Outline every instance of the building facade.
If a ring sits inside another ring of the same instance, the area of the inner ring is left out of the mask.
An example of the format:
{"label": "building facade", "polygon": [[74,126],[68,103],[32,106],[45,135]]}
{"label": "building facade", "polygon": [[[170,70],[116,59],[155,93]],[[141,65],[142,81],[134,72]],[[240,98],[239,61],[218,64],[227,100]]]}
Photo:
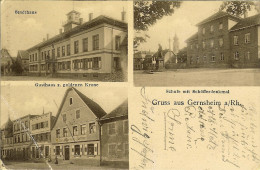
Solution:
{"label": "building facade", "polygon": [[[259,67],[259,41],[260,37],[259,26],[260,28],[259,14],[252,17],[243,18],[237,17],[221,11],[207,18],[201,22],[197,24],[198,28],[198,32],[186,40],[187,44],[187,63],[188,67]],[[237,44],[238,38],[240,43],[241,44]],[[243,57],[249,54],[250,57]],[[249,38],[250,42],[247,42]],[[240,57],[242,53],[242,57]]]}
{"label": "building facade", "polygon": [[19,50],[17,55],[17,59],[16,59],[18,63],[19,63],[23,70],[23,72],[26,72],[26,74],[29,70],[29,53],[27,51],[23,50]]}
{"label": "building facade", "polygon": [[51,115],[53,114],[51,112],[47,113],[43,113],[42,115],[39,115],[30,119],[30,126],[32,138],[33,139],[30,148],[31,153],[30,158],[33,159],[42,159],[40,158],[50,159],[51,151],[51,129],[53,124],[55,120],[55,117]]}
{"label": "building facade", "polygon": [[9,117],[8,120],[1,128],[1,141],[0,145],[1,149],[1,159],[9,160],[14,159],[13,150],[13,122],[12,122]]}
{"label": "building facade", "polygon": [[14,159],[19,160],[26,160],[31,158],[30,154],[31,156],[30,148],[33,143],[33,141],[31,138],[30,119],[37,116],[38,115],[27,115],[13,121],[13,145],[14,151],[13,149]]}
{"label": "building facade", "polygon": [[128,129],[128,101],[126,100],[119,106],[110,113],[101,118],[101,122],[100,120],[101,126],[101,160],[102,164],[113,164],[119,166],[129,166],[129,150]]}
{"label": "building facade", "polygon": [[99,120],[102,116],[106,115],[105,111],[96,103],[90,99],[74,88],[69,88],[66,92],[58,111],[57,118],[52,130],[51,135],[52,136],[51,141],[53,149],[53,153],[52,155],[53,159],[57,157],[58,161],[68,161],[79,164],[91,164],[100,165],[100,131]]}
{"label": "building facade", "polygon": [[60,30],[60,34],[50,38],[48,34],[47,37],[43,42],[36,45],[28,50],[29,54],[29,72],[33,75],[46,75],[50,74],[54,76],[89,78],[105,76],[122,69],[122,61],[127,62],[126,55],[121,55],[128,52],[121,52],[127,48],[120,48],[122,43],[127,39],[127,24],[125,21],[125,12],[122,12],[122,21],[117,20],[106,16],[100,16],[93,19],[93,13],[89,14],[89,21],[84,23],[82,18],[80,18],[80,13],[74,10],[67,14],[67,20],[63,25],[65,31]]}

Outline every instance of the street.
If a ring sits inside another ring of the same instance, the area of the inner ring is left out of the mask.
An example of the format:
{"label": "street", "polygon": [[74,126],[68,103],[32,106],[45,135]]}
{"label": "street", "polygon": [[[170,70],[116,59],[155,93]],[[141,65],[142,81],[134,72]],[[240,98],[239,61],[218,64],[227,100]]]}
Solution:
{"label": "street", "polygon": [[[60,164],[56,164],[47,162],[46,163],[38,162],[22,162],[8,161],[4,161],[4,167],[7,169],[54,169],[52,170],[61,169],[81,169],[98,170],[120,170],[120,168],[111,167],[105,166],[91,166],[81,165],[71,164],[68,162]],[[0,169],[5,169],[1,167]]]}
{"label": "street", "polygon": [[170,70],[166,70],[162,72],[154,72],[154,74],[150,74],[144,73],[144,70],[134,71],[134,85],[137,86],[253,86],[260,85],[260,69],[255,68],[253,69],[225,69],[203,68],[197,69],[186,69]]}

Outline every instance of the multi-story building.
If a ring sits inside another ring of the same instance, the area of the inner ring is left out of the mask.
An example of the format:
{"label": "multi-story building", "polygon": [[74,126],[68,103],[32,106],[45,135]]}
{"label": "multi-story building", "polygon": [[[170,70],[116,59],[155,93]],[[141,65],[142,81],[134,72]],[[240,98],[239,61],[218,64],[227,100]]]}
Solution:
{"label": "multi-story building", "polygon": [[51,115],[53,114],[50,111],[49,113],[45,113],[41,115],[39,115],[30,119],[30,127],[32,138],[32,144],[30,148],[31,152],[31,159],[48,158],[50,157],[51,153],[51,129],[53,124],[55,120],[55,117]]}
{"label": "multi-story building", "polygon": [[100,121],[101,125],[101,160],[102,164],[115,164],[118,166],[129,166],[129,152],[128,131],[128,101],[126,100],[119,106],[110,113],[102,117]]}
{"label": "multi-story building", "polygon": [[28,49],[29,55],[29,70],[30,74],[43,75],[51,74],[56,76],[75,77],[85,77],[92,78],[98,77],[103,78],[117,71],[122,69],[121,61],[127,62],[126,56],[127,52],[121,50],[127,50],[127,48],[119,48],[126,45],[121,43],[127,42],[127,24],[125,21],[125,11],[122,12],[122,20],[117,20],[103,15],[93,18],[93,13],[89,14],[89,21],[84,23],[82,18],[80,18],[80,13],[74,10],[67,14],[67,21],[63,24],[64,30],[60,29],[60,34],[50,38],[47,34],[47,39],[40,43]]}
{"label": "multi-story building", "polygon": [[225,12],[221,11],[207,18],[201,22],[197,24],[198,28],[198,32],[192,36],[187,40],[187,65],[190,67],[259,67],[259,63],[260,55],[259,57],[260,45],[260,27],[259,14],[251,17],[244,18],[237,17],[229,14]]}
{"label": "multi-story building", "polygon": [[57,157],[58,161],[69,161],[73,163],[82,164],[93,164],[100,165],[100,132],[99,119],[105,115],[106,115],[105,111],[95,102],[87,97],[76,89],[74,88],[69,88],[66,92],[60,106],[56,117],[57,117],[51,132],[51,141],[53,149],[53,153],[52,155],[53,159]]}
{"label": "multi-story building", "polygon": [[29,114],[13,121],[13,149],[14,159],[30,159],[30,148],[33,142],[30,134],[31,133],[30,128],[30,119],[35,117],[38,115],[31,115]]}
{"label": "multi-story building", "polygon": [[13,122],[12,122],[9,117],[8,120],[1,128],[1,141],[0,145],[1,149],[1,159],[13,159],[13,128]]}

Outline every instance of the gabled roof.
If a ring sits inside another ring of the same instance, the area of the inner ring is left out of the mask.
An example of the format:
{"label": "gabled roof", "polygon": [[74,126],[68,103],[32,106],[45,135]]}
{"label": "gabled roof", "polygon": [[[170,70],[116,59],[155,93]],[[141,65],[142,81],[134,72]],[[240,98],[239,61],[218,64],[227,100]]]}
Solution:
{"label": "gabled roof", "polygon": [[194,34],[185,41],[186,42],[188,42],[198,40],[198,33],[196,33]]}
{"label": "gabled roof", "polygon": [[[161,51],[161,55],[164,57],[167,52],[170,52],[174,54],[173,51],[169,50],[170,49],[166,49]],[[158,57],[158,50],[154,55],[153,53],[153,57]]]}
{"label": "gabled roof", "polygon": [[57,121],[60,114],[66,98],[69,92],[73,90],[76,92],[83,101],[95,115],[99,119],[105,115],[106,115],[106,112],[95,102],[87,97],[79,91],[76,89],[72,87],[70,88],[68,88],[65,93],[59,108],[57,114],[55,121],[53,124],[52,128],[54,127]]}
{"label": "gabled roof", "polygon": [[49,39],[34,46],[28,49],[27,51],[30,51],[39,48],[49,45],[51,45],[54,43],[64,39],[68,38],[72,35],[82,31],[85,30],[86,30],[101,24],[106,23],[120,28],[127,29],[127,23],[123,22],[124,21],[117,20],[107,16],[102,15],[95,18],[90,21],[86,22],[81,25],[75,27],[70,30],[57,35]]}
{"label": "gabled roof", "polygon": [[100,120],[106,120],[120,117],[127,116],[128,116],[128,100],[125,100],[125,101],[111,112],[108,114],[102,117]]}
{"label": "gabled roof", "polygon": [[29,59],[29,53],[25,50],[19,50],[18,53],[17,57],[19,57],[20,55],[21,59]]}
{"label": "gabled roof", "polygon": [[233,19],[238,20],[242,18],[238,17],[232,15],[228,13],[223,11],[220,11],[216,13],[205,19],[197,24],[197,26],[201,25],[214,20],[227,16]]}
{"label": "gabled roof", "polygon": [[258,14],[256,15],[242,19],[241,20],[241,21],[234,26],[232,27],[230,31],[233,31],[247,27],[256,26],[256,25],[260,25],[260,14]]}

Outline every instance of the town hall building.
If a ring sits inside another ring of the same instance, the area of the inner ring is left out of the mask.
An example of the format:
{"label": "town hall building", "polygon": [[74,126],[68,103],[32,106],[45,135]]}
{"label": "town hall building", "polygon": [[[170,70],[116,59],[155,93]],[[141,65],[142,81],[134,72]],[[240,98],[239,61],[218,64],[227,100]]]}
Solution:
{"label": "town hall building", "polygon": [[42,42],[28,49],[29,55],[29,71],[30,75],[37,75],[45,76],[50,75],[54,76],[71,78],[73,77],[82,78],[105,77],[120,70],[124,70],[127,64],[122,62],[127,62],[126,49],[124,47],[127,42],[127,34],[126,11],[121,12],[122,20],[118,20],[102,15],[94,18],[92,13],[89,14],[89,19],[86,23],[80,16],[80,12],[73,10],[67,14],[67,20],[63,25],[63,31],[61,28],[59,34],[49,39],[49,33],[47,36]]}

